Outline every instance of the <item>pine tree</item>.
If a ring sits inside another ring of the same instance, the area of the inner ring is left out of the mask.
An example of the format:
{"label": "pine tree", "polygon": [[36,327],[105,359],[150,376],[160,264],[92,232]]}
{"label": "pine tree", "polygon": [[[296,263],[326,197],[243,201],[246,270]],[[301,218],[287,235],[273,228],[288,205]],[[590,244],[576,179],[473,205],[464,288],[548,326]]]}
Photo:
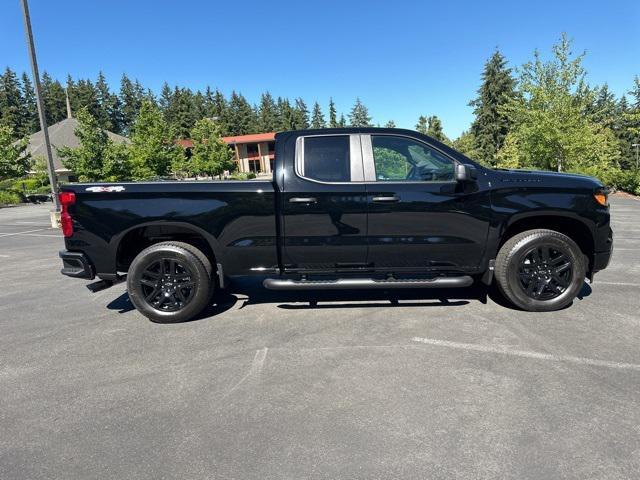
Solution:
{"label": "pine tree", "polygon": [[163,114],[166,115],[171,105],[173,97],[173,91],[165,80],[162,86],[160,96],[158,103],[160,109]]}
{"label": "pine tree", "polygon": [[365,127],[370,126],[371,118],[368,113],[367,107],[357,98],[355,103],[349,115],[350,125],[354,127]]}
{"label": "pine tree", "polygon": [[497,49],[486,63],[482,76],[482,84],[477,92],[479,96],[468,104],[474,108],[475,119],[470,128],[476,142],[476,150],[478,154],[478,159],[489,164],[495,164],[497,153],[501,147],[509,131],[511,123],[505,109],[509,102],[515,98],[515,81],[511,74],[511,69],[507,67],[507,60]]}
{"label": "pine tree", "polygon": [[266,92],[261,95],[258,117],[258,130],[261,132],[274,132],[277,128],[277,118],[275,101],[269,92]]}
{"label": "pine tree", "polygon": [[417,123],[415,127],[415,130],[423,134],[427,134],[428,128],[429,127],[427,117],[423,116],[422,114],[419,118]]}
{"label": "pine tree", "polygon": [[197,119],[198,113],[195,107],[194,96],[190,89],[180,88],[176,86],[172,93],[170,103],[164,114],[165,119],[169,124],[178,138],[189,138],[190,134],[190,130],[194,125]]}
{"label": "pine tree", "polygon": [[337,114],[335,105],[333,100],[330,96],[329,105],[329,127],[332,128],[336,128],[338,127]]}
{"label": "pine tree", "polygon": [[634,78],[634,84],[632,88],[628,93],[632,96],[632,101],[633,101],[632,105],[634,110],[640,110],[640,76],[636,75]]}
{"label": "pine tree", "polygon": [[67,116],[66,103],[66,96],[65,91],[60,82],[51,78],[47,72],[44,72],[42,76],[41,86],[43,101],[45,108],[47,120],[47,124],[50,126],[65,119]]}
{"label": "pine tree", "polygon": [[279,130],[283,131],[296,130],[296,122],[295,113],[288,99],[279,97],[277,101],[277,107],[280,124]]}
{"label": "pine tree", "polygon": [[347,124],[345,119],[344,114],[341,114],[338,122],[337,125],[338,128],[345,128]]}
{"label": "pine tree", "polygon": [[130,80],[126,74],[123,74],[121,81],[120,92],[119,96],[122,107],[123,129],[124,133],[128,133],[133,125],[137,117],[141,107],[144,95],[144,92],[137,79],[135,83]]}
{"label": "pine tree", "polygon": [[67,91],[69,96],[72,112],[75,112],[86,106],[88,111],[98,122],[103,129],[105,122],[108,122],[108,117],[102,109],[98,99],[99,93],[93,84],[89,79],[80,79],[75,83],[70,76],[68,76],[67,85]]}
{"label": "pine tree", "polygon": [[321,129],[326,127],[325,119],[322,113],[321,108],[317,100],[314,104],[312,115],[311,124],[311,128],[317,129]]}
{"label": "pine tree", "polygon": [[256,132],[257,117],[255,119],[255,112],[244,96],[233,91],[231,97],[229,104],[229,119],[228,126],[230,135],[244,135]]}
{"label": "pine tree", "polygon": [[15,72],[14,73],[8,66],[3,75],[0,75],[0,124],[10,127],[14,134],[21,136],[24,131],[24,125],[25,121],[24,116],[23,99],[18,79]]}
{"label": "pine tree", "polygon": [[427,118],[428,126],[426,133],[428,135],[435,139],[444,143],[449,143],[449,140],[444,133],[441,120],[436,116],[434,115]]}
{"label": "pine tree", "polygon": [[309,112],[305,102],[304,102],[302,98],[297,98],[295,101],[294,115],[295,119],[295,129],[309,129]]}
{"label": "pine tree", "polygon": [[21,88],[23,101],[22,106],[23,130],[20,134],[25,135],[29,135],[39,130],[39,120],[36,101],[35,92],[31,81],[29,77],[25,72],[22,76]]}
{"label": "pine tree", "polygon": [[103,129],[115,132],[119,132],[121,128],[122,119],[119,111],[120,107],[117,96],[112,93],[111,92],[103,73],[99,72],[96,82],[95,87],[99,112],[96,117]]}
{"label": "pine tree", "polygon": [[389,120],[385,125],[385,128],[396,128],[396,125],[394,121],[393,120]]}

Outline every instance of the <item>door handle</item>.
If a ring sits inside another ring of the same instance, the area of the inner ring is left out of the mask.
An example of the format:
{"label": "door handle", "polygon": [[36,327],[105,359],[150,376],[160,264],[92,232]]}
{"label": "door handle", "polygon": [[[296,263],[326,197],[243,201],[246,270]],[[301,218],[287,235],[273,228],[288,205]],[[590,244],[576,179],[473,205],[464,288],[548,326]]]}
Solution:
{"label": "door handle", "polygon": [[400,201],[400,197],[396,196],[374,196],[372,199],[373,202],[380,203],[393,203],[398,202]]}
{"label": "door handle", "polygon": [[291,203],[307,203],[305,204],[317,203],[317,199],[314,197],[293,197],[289,199],[290,204]]}

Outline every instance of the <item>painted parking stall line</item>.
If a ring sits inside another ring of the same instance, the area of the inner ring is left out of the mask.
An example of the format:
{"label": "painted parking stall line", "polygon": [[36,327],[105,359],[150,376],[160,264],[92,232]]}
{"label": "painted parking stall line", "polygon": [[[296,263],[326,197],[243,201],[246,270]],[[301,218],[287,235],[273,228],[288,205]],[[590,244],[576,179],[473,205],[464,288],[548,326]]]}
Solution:
{"label": "painted parking stall line", "polygon": [[418,337],[413,337],[412,341],[417,343],[453,349],[518,357],[547,361],[608,368],[624,370],[629,370],[640,371],[640,364],[627,363],[594,359],[583,357],[547,353],[515,349],[503,346],[492,346],[476,344],[457,342],[428,338]]}

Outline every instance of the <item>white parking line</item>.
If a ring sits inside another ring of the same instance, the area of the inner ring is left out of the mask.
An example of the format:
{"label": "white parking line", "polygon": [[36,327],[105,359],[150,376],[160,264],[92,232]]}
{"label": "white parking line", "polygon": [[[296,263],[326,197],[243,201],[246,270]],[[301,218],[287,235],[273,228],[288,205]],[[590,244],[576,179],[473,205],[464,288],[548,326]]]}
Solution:
{"label": "white parking line", "polygon": [[462,350],[529,358],[540,360],[560,362],[617,369],[632,370],[640,371],[640,364],[625,363],[612,361],[601,360],[565,355],[559,355],[523,350],[519,350],[504,346],[490,346],[475,344],[456,342],[427,338],[413,337],[411,341],[415,342],[430,345]]}
{"label": "white parking line", "polygon": [[48,230],[46,228],[42,228],[40,229],[32,230],[28,231],[11,233],[0,233],[0,237],[3,237],[21,235],[36,232]]}
{"label": "white parking line", "polygon": [[599,281],[595,281],[594,284],[599,285],[610,285],[625,286],[629,286],[640,287],[640,283],[617,282]]}
{"label": "white parking line", "polygon": [[265,348],[256,351],[248,373],[243,377],[232,387],[222,396],[223,399],[232,393],[250,377],[259,375],[264,365],[268,350],[266,346]]}
{"label": "white parking line", "polygon": [[24,233],[26,234],[22,234],[22,236],[42,237],[61,238],[63,238],[63,235],[52,235],[42,234],[28,233],[30,234]]}

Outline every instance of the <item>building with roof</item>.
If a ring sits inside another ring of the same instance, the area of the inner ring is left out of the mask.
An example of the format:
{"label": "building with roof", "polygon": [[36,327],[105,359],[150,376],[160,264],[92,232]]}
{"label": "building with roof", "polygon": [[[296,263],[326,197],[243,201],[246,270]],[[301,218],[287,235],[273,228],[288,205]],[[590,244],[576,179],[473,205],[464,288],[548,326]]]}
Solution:
{"label": "building with roof", "polygon": [[[72,182],[77,180],[73,172],[64,166],[58,154],[58,148],[65,147],[75,148],[80,146],[80,142],[74,131],[78,128],[78,120],[72,117],[69,103],[67,97],[67,118],[48,127],[48,132],[51,145],[54,167],[58,182]],[[46,150],[43,131],[41,130],[31,135],[28,139],[27,152],[30,152],[32,158],[42,157],[46,160]],[[105,132],[114,143],[129,143],[130,139],[105,130]]]}
{"label": "building with roof", "polygon": [[[233,148],[237,165],[237,170],[242,173],[247,173],[252,172],[258,174],[260,173],[269,174],[273,171],[273,165],[275,153],[275,132],[264,133],[224,137],[222,139],[226,144]],[[188,151],[193,147],[193,142],[188,139],[178,141],[179,144]]]}

